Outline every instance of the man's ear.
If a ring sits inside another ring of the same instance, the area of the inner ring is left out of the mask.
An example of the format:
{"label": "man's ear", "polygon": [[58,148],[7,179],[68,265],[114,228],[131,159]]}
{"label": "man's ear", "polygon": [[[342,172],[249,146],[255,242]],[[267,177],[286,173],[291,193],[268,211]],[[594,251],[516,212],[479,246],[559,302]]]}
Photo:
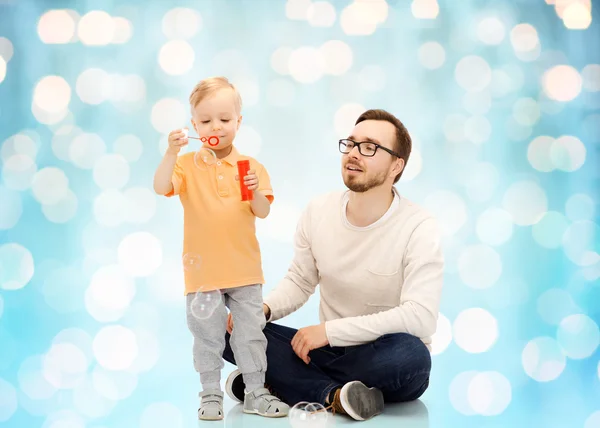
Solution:
{"label": "man's ear", "polygon": [[395,177],[404,170],[405,165],[405,161],[401,158],[397,158],[395,162],[391,172],[392,172],[393,177]]}

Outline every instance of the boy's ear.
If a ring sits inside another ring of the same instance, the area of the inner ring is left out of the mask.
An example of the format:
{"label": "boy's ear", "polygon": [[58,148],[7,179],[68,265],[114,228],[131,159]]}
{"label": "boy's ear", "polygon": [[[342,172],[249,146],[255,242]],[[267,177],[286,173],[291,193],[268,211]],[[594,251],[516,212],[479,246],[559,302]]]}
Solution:
{"label": "boy's ear", "polygon": [[237,129],[235,130],[239,130],[239,128],[241,124],[242,120],[242,116],[241,115],[238,117],[237,124]]}

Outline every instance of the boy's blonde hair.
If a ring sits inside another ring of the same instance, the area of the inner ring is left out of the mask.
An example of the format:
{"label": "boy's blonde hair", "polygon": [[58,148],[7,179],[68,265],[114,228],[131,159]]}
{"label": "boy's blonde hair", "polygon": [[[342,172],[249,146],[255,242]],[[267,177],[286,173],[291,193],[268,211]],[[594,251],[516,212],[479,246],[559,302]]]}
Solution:
{"label": "boy's blonde hair", "polygon": [[195,86],[189,98],[191,108],[193,109],[204,99],[222,89],[232,89],[237,113],[240,114],[242,105],[241,97],[236,87],[225,77],[220,76],[218,77],[213,77],[202,80]]}

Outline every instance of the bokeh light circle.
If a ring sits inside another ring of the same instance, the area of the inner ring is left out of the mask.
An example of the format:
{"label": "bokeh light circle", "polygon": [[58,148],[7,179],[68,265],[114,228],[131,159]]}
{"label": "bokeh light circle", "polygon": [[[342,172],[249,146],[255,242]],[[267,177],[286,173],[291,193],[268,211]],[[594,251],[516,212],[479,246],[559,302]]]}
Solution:
{"label": "bokeh light circle", "polygon": [[535,241],[542,247],[552,249],[559,248],[563,241],[563,236],[569,225],[568,221],[560,212],[550,211],[545,213],[541,219],[532,227],[532,235]]}
{"label": "bokeh light circle", "polygon": [[509,405],[512,399],[512,389],[509,380],[503,375],[497,372],[480,372],[473,377],[468,384],[467,397],[471,408],[478,414],[486,416],[495,416],[504,412]]}
{"label": "bokeh light circle", "polygon": [[502,262],[499,254],[492,248],[486,245],[479,244],[470,246],[463,250],[458,260],[458,268],[460,277],[465,284],[472,288],[477,289],[489,288],[495,284],[500,277],[502,270]]}
{"label": "bokeh light circle", "polygon": [[600,261],[600,227],[594,222],[586,220],[571,223],[563,235],[563,249],[568,258],[574,263],[579,266],[590,266]]}
{"label": "bokeh light circle", "polygon": [[[138,348],[135,335],[131,330],[119,325],[111,325],[102,328],[95,336],[93,342],[93,349],[95,357],[99,364],[104,368],[108,370],[125,370],[131,367],[138,354]],[[115,349],[119,349],[119,352],[114,352]]]}
{"label": "bokeh light circle", "polygon": [[583,85],[581,76],[576,69],[567,65],[557,65],[545,72],[542,78],[542,85],[545,93],[549,99],[562,102],[567,102],[576,98],[580,93]]}
{"label": "bokeh light circle", "polygon": [[578,193],[570,196],[566,203],[565,210],[566,216],[572,221],[587,220],[591,220],[595,213],[595,201],[587,194]]}
{"label": "bokeh light circle", "polygon": [[26,286],[30,281],[34,274],[34,260],[30,251],[23,246],[17,243],[7,243],[0,246],[0,289],[9,290],[17,290]]}
{"label": "bokeh light circle", "polygon": [[162,263],[162,247],[160,242],[155,236],[148,232],[136,232],[126,236],[119,245],[118,250],[118,254],[119,262],[125,272],[134,277],[142,277],[151,275]]}
{"label": "bokeh light circle", "polygon": [[528,342],[522,353],[522,363],[525,373],[533,379],[539,382],[548,382],[554,380],[560,376],[566,366],[566,356],[555,339],[548,337],[538,337]]}
{"label": "bokeh light circle", "polygon": [[536,183],[532,181],[520,181],[510,185],[506,191],[502,200],[503,208],[510,213],[515,224],[522,226],[532,225],[539,221],[546,212],[548,204],[547,198],[543,189]]}
{"label": "bokeh light circle", "polygon": [[483,243],[494,246],[499,246],[509,241],[513,233],[513,223],[511,215],[506,211],[500,208],[492,207],[483,212],[477,219],[476,228],[477,235],[481,241]]}
{"label": "bokeh light circle", "polygon": [[595,321],[588,316],[583,314],[576,314],[565,317],[560,323],[557,330],[557,342],[567,356],[572,359],[583,359],[592,355],[596,350],[600,343],[600,331]]}
{"label": "bokeh light circle", "polygon": [[458,84],[464,89],[468,91],[480,91],[486,88],[490,84],[492,77],[492,72],[490,67],[486,60],[479,56],[471,55],[463,58],[457,63],[455,70],[455,78]]}
{"label": "bokeh light circle", "polygon": [[558,288],[551,288],[542,293],[537,301],[537,309],[538,313],[543,320],[549,324],[558,326],[563,319],[570,315],[576,314],[581,312],[581,310],[576,304],[568,291]]}
{"label": "bokeh light circle", "polygon": [[438,314],[436,333],[432,336],[431,351],[432,355],[439,355],[445,351],[452,341],[452,325],[450,321],[446,316],[441,313]]}
{"label": "bokeh light circle", "polygon": [[2,399],[0,402],[0,422],[4,422],[9,421],[17,410],[18,406],[17,395],[16,391],[13,385],[0,377],[0,396]]}
{"label": "bokeh light circle", "polygon": [[195,55],[193,48],[189,43],[183,40],[173,40],[164,44],[159,51],[158,60],[160,66],[168,75],[178,76],[182,75],[190,71],[194,65]]}
{"label": "bokeh light circle", "polygon": [[494,316],[487,311],[481,308],[469,308],[460,312],[454,321],[453,326],[453,337],[456,344],[466,352],[475,354],[488,351],[496,342],[498,335],[498,324]]}

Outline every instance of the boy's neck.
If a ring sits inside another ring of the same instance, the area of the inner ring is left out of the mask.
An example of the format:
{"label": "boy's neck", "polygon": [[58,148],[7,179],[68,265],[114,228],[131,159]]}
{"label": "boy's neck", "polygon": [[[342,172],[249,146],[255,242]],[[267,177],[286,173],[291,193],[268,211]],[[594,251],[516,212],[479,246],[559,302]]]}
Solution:
{"label": "boy's neck", "polygon": [[230,146],[223,149],[218,150],[216,149],[212,149],[218,159],[222,159],[227,156],[231,153],[233,149],[233,145],[230,145]]}

